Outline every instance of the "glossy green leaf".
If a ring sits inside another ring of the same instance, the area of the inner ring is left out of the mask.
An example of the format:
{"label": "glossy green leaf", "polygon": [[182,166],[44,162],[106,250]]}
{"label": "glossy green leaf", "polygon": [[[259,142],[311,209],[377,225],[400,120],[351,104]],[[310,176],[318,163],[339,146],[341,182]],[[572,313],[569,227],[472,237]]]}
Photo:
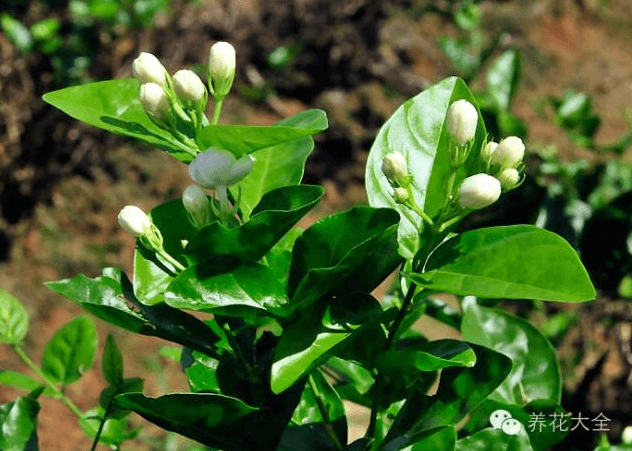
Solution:
{"label": "glossy green leaf", "polygon": [[562,378],[561,372],[553,346],[549,342],[536,328],[527,322],[502,311],[479,306],[473,298],[467,296],[462,304],[463,316],[461,331],[465,340],[491,348],[508,356],[513,362],[513,368],[506,380],[496,390],[493,397],[510,404],[523,405],[532,400],[546,399],[561,403]]}
{"label": "glossy green leaf", "polygon": [[524,431],[517,435],[508,435],[500,429],[487,428],[467,437],[461,439],[457,441],[455,450],[460,451],[488,451],[493,449],[495,451],[533,451],[533,448],[531,447]]}
{"label": "glossy green leaf", "polygon": [[[387,153],[400,152],[407,158],[409,172],[413,178],[413,191],[416,202],[431,217],[438,213],[445,203],[447,182],[451,168],[447,127],[444,127],[446,114],[451,103],[459,99],[466,99],[476,105],[475,100],[464,82],[453,76],[437,84],[404,103],[381,128],[370,150],[366,170],[366,187],[369,203],[372,207],[387,207],[396,209],[402,217],[398,233],[400,255],[411,259],[419,249],[419,232],[424,226],[420,217],[414,215],[410,215],[414,223],[404,213],[404,207],[394,201],[392,188],[381,170],[383,159]],[[471,154],[467,162],[458,172],[456,180],[457,184],[469,174],[479,172],[479,149],[482,144],[486,133],[483,121],[479,120]]]}
{"label": "glossy green leaf", "polygon": [[476,356],[472,348],[466,343],[457,340],[443,339],[421,344],[412,348],[393,350],[383,352],[377,356],[376,364],[379,370],[385,374],[401,372],[421,371],[425,371],[429,372],[456,366],[472,367],[476,362]]}
{"label": "glossy green leaf", "polygon": [[326,129],[328,125],[325,111],[320,110],[307,110],[294,117],[273,126],[218,125],[209,125],[199,130],[196,137],[196,141],[201,149],[206,149],[213,146],[229,150],[237,157],[259,150],[316,134]]}
{"label": "glossy green leaf", "polygon": [[311,209],[316,205],[323,195],[323,189],[319,186],[300,185],[280,188],[265,194],[253,212],[252,217],[243,225],[230,229],[225,227],[217,221],[200,230],[198,234],[192,238],[186,248],[186,252],[192,257],[204,263],[210,267],[210,271],[216,271],[219,265],[226,266],[226,262],[256,262],[262,257]]}
{"label": "glossy green leaf", "polygon": [[52,380],[66,386],[80,379],[83,374],[90,369],[95,360],[98,343],[96,326],[91,318],[86,316],[79,316],[58,330],[45,347],[42,359],[41,370]]}
{"label": "glossy green leaf", "polygon": [[[254,207],[266,193],[283,186],[296,185],[300,183],[302,179],[307,158],[313,149],[315,143],[310,136],[300,138],[270,146],[256,151],[252,155],[255,160],[249,175],[231,190],[235,198],[239,198],[239,191],[241,195],[240,209],[245,216],[249,217]],[[315,130],[321,131],[327,128],[328,124],[324,112],[320,110],[308,110],[278,122],[275,127],[290,128],[293,134]]]}
{"label": "glossy green leaf", "polygon": [[217,377],[217,369],[219,364],[218,360],[196,351],[184,351],[189,352],[192,360],[190,364],[187,364],[184,370],[191,391],[196,392],[211,392],[220,393],[220,386]]}
{"label": "glossy green leaf", "polygon": [[393,316],[394,310],[384,312],[377,301],[370,296],[357,294],[338,299],[329,307],[317,305],[302,314],[296,321],[289,323],[284,330],[275,352],[271,376],[271,385],[273,393],[281,393],[293,385],[330,356],[336,346],[340,345],[362,331],[362,326],[366,327],[389,321]]}
{"label": "glossy green leaf", "polygon": [[456,236],[442,243],[433,253],[427,263],[425,273],[410,278],[429,289],[463,295],[471,295],[490,298],[529,299],[563,301],[585,301],[595,298],[595,290],[577,254],[567,242],[556,234],[533,226],[520,225],[477,229]]}
{"label": "glossy green leaf", "polygon": [[[418,434],[411,440],[410,439],[411,444],[401,449],[401,451],[424,451],[428,450],[439,451],[454,451],[457,439],[455,427],[451,426],[446,426],[424,431]],[[394,451],[400,449],[400,448],[396,446],[396,441],[392,445],[386,448],[386,451]]]}
{"label": "glossy green leaf", "polygon": [[4,404],[0,406],[0,449],[3,451],[24,451],[37,450],[37,416],[40,409],[40,405],[36,400],[29,397],[20,397],[14,402]]}
{"label": "glossy green leaf", "polygon": [[494,62],[487,73],[487,82],[489,93],[498,108],[502,110],[508,110],[517,91],[520,77],[520,57],[517,50],[511,48],[498,58]]}
{"label": "glossy green leaf", "polygon": [[175,308],[203,311],[209,313],[236,316],[246,316],[250,313],[256,315],[267,315],[282,314],[283,305],[287,303],[285,288],[276,278],[273,273],[268,267],[261,264],[241,265],[229,273],[206,277],[198,272],[198,266],[193,266],[188,268],[177,277],[169,286],[164,296],[167,304]]}
{"label": "glossy green leaf", "polygon": [[297,238],[304,232],[300,227],[294,227],[279,240],[276,244],[265,256],[264,260],[267,265],[272,271],[277,279],[285,286],[287,285],[292,258],[292,249]]}
{"label": "glossy green leaf", "polygon": [[[344,407],[341,399],[338,394],[319,370],[315,370],[311,374],[303,392],[302,396],[292,418],[292,423],[301,426],[306,426],[313,430],[314,434],[325,436],[331,447],[336,448],[347,443],[347,424]],[[335,434],[335,439],[325,431],[329,430]]]}
{"label": "glossy green leaf", "polygon": [[288,291],[291,298],[292,308],[297,309],[305,308],[323,296],[350,293],[356,291],[370,291],[375,287],[400,264],[401,260],[397,253],[396,232],[398,220],[397,214],[389,209],[377,209],[366,207],[357,207],[344,212],[329,216],[318,221],[303,233],[296,241],[293,249]]}
{"label": "glossy green leaf", "polygon": [[[43,383],[31,377],[21,373],[9,370],[0,370],[0,385],[4,385],[19,389],[23,389],[31,392],[43,386]],[[45,388],[43,392],[44,395],[51,396],[54,394],[49,388]]]}
{"label": "glossy green leaf", "polygon": [[0,343],[11,344],[20,344],[26,335],[28,328],[28,315],[24,307],[19,301],[6,291],[0,289]]}
{"label": "glossy green leaf", "polygon": [[407,399],[394,422],[386,438],[387,442],[404,437],[409,441],[417,434],[427,430],[442,426],[455,425],[486,398],[505,380],[511,369],[512,364],[510,359],[504,355],[478,345],[470,344],[477,357],[477,363],[472,368],[453,367],[442,370],[439,386],[435,395],[431,396],[426,395],[424,391],[414,391]]}
{"label": "glossy green leaf", "polygon": [[[149,398],[139,393],[130,393],[117,396],[116,403],[118,407],[134,411],[146,419],[167,430],[173,431],[207,445],[230,451],[242,451],[242,443],[247,441],[247,435],[257,432],[249,427],[249,414],[257,410],[238,399],[218,394],[205,393],[189,394],[170,394],[155,398]],[[243,433],[250,430],[249,434]]]}
{"label": "glossy green leaf", "polygon": [[[92,279],[88,278],[84,275],[79,275],[72,278],[45,284],[54,291],[71,299],[102,320],[136,333],[158,337],[206,352],[212,351],[212,346],[219,338],[212,330],[201,321],[186,313],[163,304],[152,306],[147,306],[139,302],[133,294],[131,284],[124,274],[119,270],[114,268],[104,268],[102,276]],[[130,307],[126,300],[133,304],[134,308]]]}
{"label": "glossy green leaf", "polygon": [[117,346],[113,336],[108,334],[103,350],[102,357],[102,372],[105,379],[111,386],[117,386],[123,381],[123,358],[121,353]]}
{"label": "glossy green leaf", "polygon": [[[99,438],[99,442],[108,445],[116,446],[135,437],[138,433],[140,429],[129,430],[128,425],[128,420],[125,418],[108,418],[105,422]],[[99,428],[104,411],[103,407],[90,410],[84,414],[84,417],[78,421],[85,434],[90,438],[94,438]]]}
{"label": "glossy green leaf", "polygon": [[176,139],[172,134],[154,124],[144,110],[139,100],[140,84],[137,79],[117,79],[80,85],[49,92],[43,96],[43,100],[72,117],[96,127],[121,135],[139,139],[166,151],[179,160],[185,162],[191,162],[193,157],[188,151],[187,147]]}

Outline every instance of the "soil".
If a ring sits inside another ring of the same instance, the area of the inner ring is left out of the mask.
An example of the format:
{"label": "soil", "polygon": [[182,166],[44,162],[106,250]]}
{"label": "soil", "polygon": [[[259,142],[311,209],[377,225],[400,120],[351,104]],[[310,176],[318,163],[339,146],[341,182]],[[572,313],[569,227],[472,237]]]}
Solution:
{"label": "soil", "polygon": [[[312,218],[366,202],[363,186],[364,164],[372,141],[380,125],[405,99],[455,71],[438,46],[436,38],[460,33],[450,20],[451,2],[414,0],[285,0],[200,0],[196,2],[172,2],[171,14],[158,14],[153,27],[134,33],[113,34],[98,29],[99,49],[89,75],[95,80],[131,76],[131,62],[141,50],[155,53],[171,71],[202,63],[213,41],[228,40],[237,48],[239,69],[234,86],[239,94],[228,99],[222,121],[266,125],[307,108],[327,109],[331,127],[316,138],[316,148],[307,165],[305,182],[324,184],[327,195]],[[123,205],[133,203],[147,210],[168,199],[177,198],[189,182],[185,167],[156,149],[132,147],[130,142],[77,123],[43,103],[40,95],[54,88],[50,64],[41,54],[22,54],[0,33],[0,286],[25,302],[31,321],[25,348],[36,361],[55,330],[81,312],[68,301],[50,292],[42,283],[83,273],[95,277],[103,266],[118,266],[131,273],[134,240],[117,226],[116,215]],[[612,142],[629,129],[624,114],[632,103],[632,5],[628,0],[486,1],[481,2],[485,36],[502,36],[500,49],[513,45],[521,50],[523,74],[514,112],[529,124],[529,149],[555,145],[562,160],[595,159],[595,155],[574,145],[551,120],[552,113],[544,106],[548,95],[561,95],[568,87],[590,94],[603,124],[596,139],[603,143]],[[601,411],[612,420],[610,436],[616,443],[623,426],[632,425],[632,363],[630,323],[632,318],[631,304],[602,295],[594,302],[579,306],[560,305],[558,309],[578,309],[581,319],[557,346],[566,375],[567,408],[595,417]],[[100,339],[112,332],[123,347],[127,375],[147,378],[146,390],[151,396],[187,386],[176,365],[155,353],[165,342],[122,333],[100,323]],[[55,400],[43,400],[39,432],[40,450],[88,450],[90,444],[67,409]],[[104,384],[98,367],[68,389],[70,395],[83,410],[93,407]],[[49,15],[63,16],[63,9],[45,11],[34,1],[7,10],[29,25]],[[300,43],[300,51],[286,68],[272,70],[263,57],[278,47]],[[0,368],[27,371],[7,347],[0,348]],[[571,434],[561,449],[592,449],[592,437]],[[367,416],[353,409],[352,436],[362,435]],[[166,438],[166,433],[137,419],[147,436]],[[0,404],[13,398],[18,392],[0,386]],[[262,101],[248,95],[253,85],[270,93]],[[166,449],[139,439],[134,449]],[[484,86],[484,76],[473,79],[474,89]]]}

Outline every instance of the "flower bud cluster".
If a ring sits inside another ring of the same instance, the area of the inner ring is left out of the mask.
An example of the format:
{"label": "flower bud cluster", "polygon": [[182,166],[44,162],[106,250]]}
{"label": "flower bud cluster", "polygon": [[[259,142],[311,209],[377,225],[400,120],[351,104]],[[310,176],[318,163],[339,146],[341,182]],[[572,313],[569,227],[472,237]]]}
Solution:
{"label": "flower bud cluster", "polygon": [[236,61],[235,48],[227,42],[218,42],[210,49],[208,68],[208,89],[199,77],[192,70],[181,70],[175,73],[172,78],[157,57],[150,53],[142,52],[132,63],[134,75],[142,84],[141,89],[140,100],[143,107],[152,120],[162,127],[167,128],[173,127],[175,119],[179,117],[188,122],[193,122],[195,128],[204,122],[202,116],[206,108],[209,90],[218,101],[224,98],[230,91],[234,80]]}

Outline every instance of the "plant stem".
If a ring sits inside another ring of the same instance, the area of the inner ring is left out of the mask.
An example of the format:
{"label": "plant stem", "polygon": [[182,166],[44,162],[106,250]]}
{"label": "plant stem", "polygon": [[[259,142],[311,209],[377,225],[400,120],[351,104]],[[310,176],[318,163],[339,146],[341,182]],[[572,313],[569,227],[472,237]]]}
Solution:
{"label": "plant stem", "polygon": [[216,97],[215,100],[215,104],[214,108],[213,115],[211,122],[212,125],[217,125],[218,123],[221,112],[222,106],[223,108],[224,97],[220,97],[220,98]]}
{"label": "plant stem", "polygon": [[108,403],[105,410],[100,422],[99,427],[95,435],[90,451],[95,451],[96,447],[97,446],[105,424],[110,413],[111,407],[112,409],[113,398],[111,398]]}
{"label": "plant stem", "polygon": [[318,391],[311,375],[307,378],[311,389],[314,394],[315,399],[320,413],[324,421],[326,431],[335,446],[336,450],[342,451],[344,447],[336,435],[334,429],[333,431],[331,420],[328,415],[327,411],[321,400],[318,396]]}
{"label": "plant stem", "polygon": [[158,251],[158,254],[166,260],[172,265],[173,265],[175,269],[181,272],[185,270],[187,268],[184,266],[178,261],[163,249]]}
{"label": "plant stem", "polygon": [[75,405],[73,401],[64,394],[43,372],[29,357],[20,346],[16,344],[12,346],[16,353],[26,364],[44,383],[50,390],[54,392],[55,396],[60,399],[62,403],[68,407],[79,419],[83,418],[84,416],[80,409]]}

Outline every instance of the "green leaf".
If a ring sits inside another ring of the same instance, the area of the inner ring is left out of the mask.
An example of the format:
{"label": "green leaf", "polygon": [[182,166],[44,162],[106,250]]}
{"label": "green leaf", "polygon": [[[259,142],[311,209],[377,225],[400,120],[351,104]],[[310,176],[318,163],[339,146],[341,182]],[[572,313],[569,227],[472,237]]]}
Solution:
{"label": "green leaf", "polygon": [[289,323],[284,330],[275,352],[271,373],[271,385],[273,393],[281,393],[290,387],[329,357],[337,346],[342,344],[366,328],[392,319],[394,310],[384,312],[377,301],[369,295],[357,293],[344,298],[337,299],[329,306],[316,305],[311,309],[303,313],[296,321]]}
{"label": "green leaf", "polygon": [[238,158],[245,154],[251,153],[255,151],[313,135],[326,129],[328,125],[325,111],[320,110],[307,110],[276,125],[272,126],[217,125],[209,125],[199,130],[196,137],[196,142],[201,149],[206,149],[213,146],[229,150]]}
{"label": "green leaf", "polygon": [[251,264],[237,267],[232,272],[209,277],[200,274],[197,265],[188,268],[177,277],[169,286],[165,295],[165,302],[172,307],[176,308],[201,311],[209,313],[233,316],[246,316],[250,314],[261,315],[283,314],[282,308],[287,302],[285,287],[281,284],[268,267],[260,264]]}
{"label": "green leaf", "polygon": [[296,241],[293,249],[288,291],[291,298],[291,307],[295,310],[306,308],[323,296],[363,291],[371,291],[400,264],[401,260],[396,251],[396,231],[398,220],[397,214],[390,209],[377,209],[366,207],[355,207],[350,210],[321,219],[304,232]]}
{"label": "green leaf", "polygon": [[[432,87],[404,103],[381,128],[370,150],[366,170],[366,187],[369,203],[372,207],[388,207],[396,209],[402,217],[398,232],[399,252],[404,258],[412,258],[419,249],[419,231],[423,229],[424,225],[420,217],[411,214],[409,220],[404,211],[405,207],[395,202],[392,195],[393,189],[381,170],[383,158],[389,153],[400,152],[407,158],[408,170],[413,179],[413,194],[418,205],[432,218],[444,207],[446,194],[446,185],[451,169],[448,135],[445,119],[450,104],[459,99],[467,99],[476,106],[476,101],[464,82],[457,78],[451,77]],[[480,113],[473,149],[467,162],[457,173],[456,185],[469,174],[480,172],[479,150],[485,138],[486,132]]]}
{"label": "green leaf", "polygon": [[102,370],[105,380],[112,386],[116,387],[123,381],[123,360],[122,355],[116,344],[114,337],[110,334],[108,334],[103,350],[102,359]]}
{"label": "green leaf", "polygon": [[189,351],[185,350],[189,355],[192,360],[191,364],[187,364],[184,370],[190,388],[192,392],[213,392],[218,393],[221,391],[219,382],[217,376],[217,371],[219,364],[218,360],[196,351]]}
{"label": "green leaf", "polygon": [[[205,352],[212,352],[214,343],[220,338],[206,324],[191,315],[163,304],[152,306],[147,306],[139,302],[134,295],[130,282],[120,270],[113,268],[104,268],[102,276],[92,279],[88,278],[84,275],[79,275],[69,279],[45,283],[52,290],[71,299],[99,318],[114,325],[139,334],[159,337],[171,341]],[[129,306],[126,300],[130,302],[135,308]]]}
{"label": "green leaf", "polygon": [[396,439],[400,442],[403,435],[409,441],[418,433],[441,426],[455,425],[494,391],[505,379],[511,369],[511,360],[504,355],[478,345],[470,344],[477,357],[477,363],[472,368],[453,367],[442,370],[439,386],[435,395],[431,396],[426,395],[424,391],[414,391],[407,399],[396,418],[386,438],[387,442]]}
{"label": "green leaf", "polygon": [[461,439],[456,442],[456,451],[487,451],[491,449],[495,451],[533,451],[528,439],[524,431],[517,435],[509,435],[505,433],[500,429],[487,428],[467,437]]}
{"label": "green leaf", "polygon": [[[240,208],[245,217],[249,217],[254,207],[266,193],[283,186],[296,185],[300,183],[302,179],[306,160],[313,149],[314,143],[312,137],[304,136],[255,151],[252,155],[255,160],[251,171],[247,177],[237,185],[230,190],[236,199],[241,191]],[[290,135],[313,130],[323,131],[329,125],[323,111],[319,110],[308,110],[279,122],[276,126],[271,128],[285,128],[293,131]]]}
{"label": "green leaf", "polygon": [[[424,451],[428,450],[439,451],[454,451],[457,439],[455,427],[451,426],[447,426],[428,430],[416,435],[411,441],[411,445],[401,448],[401,451]],[[385,451],[391,451],[400,448],[396,447],[387,447]]]}
{"label": "green leaf", "polygon": [[140,84],[137,79],[116,79],[70,87],[47,93],[43,96],[43,100],[72,117],[96,127],[121,135],[142,140],[149,144],[163,149],[179,160],[186,163],[192,161],[193,157],[188,148],[167,131],[162,129],[153,123],[145,112],[139,100]]}
{"label": "green leaf", "polygon": [[[108,445],[113,445],[117,447],[122,443],[127,440],[133,439],[139,433],[139,428],[132,430],[128,430],[128,420],[125,418],[113,418],[109,417],[105,422],[99,438],[99,442]],[[90,410],[84,414],[84,417],[79,420],[80,425],[87,437],[94,438],[98,430],[105,411],[102,407]]]}
{"label": "green leaf", "polygon": [[487,83],[490,96],[500,110],[508,110],[517,91],[520,77],[520,57],[518,51],[514,49],[508,50],[495,61],[490,68],[487,74]]}
{"label": "green leaf", "polygon": [[544,399],[551,400],[559,404],[561,400],[562,382],[561,372],[554,349],[547,339],[533,326],[527,322],[502,311],[479,306],[473,298],[467,296],[462,304],[463,316],[461,331],[465,340],[495,349],[513,360],[513,368],[506,380],[498,387],[492,397],[510,404],[523,405],[532,400]]}
{"label": "green leaf", "polygon": [[225,227],[218,222],[213,223],[199,231],[190,241],[185,250],[189,255],[203,263],[213,271],[217,271],[218,266],[227,266],[225,262],[256,262],[268,252],[309,210],[313,208],[323,195],[323,189],[319,186],[300,185],[279,188],[265,194],[255,209],[249,221],[238,227],[230,229]]}
{"label": "green leaf", "polygon": [[451,367],[459,366],[472,367],[476,362],[476,356],[472,348],[466,343],[457,340],[443,339],[425,343],[412,348],[384,351],[377,356],[376,364],[379,371],[385,374],[404,372],[413,372],[420,371],[429,372]]}
{"label": "green leaf", "polygon": [[[320,371],[316,369],[309,377],[309,382],[304,389],[301,399],[293,414],[292,420],[293,424],[309,427],[316,434],[325,437],[325,441],[330,443],[330,447],[337,448],[341,445],[347,443],[347,424],[344,407],[340,397]],[[331,432],[336,438],[332,438]]]}
{"label": "green leaf", "polygon": [[489,298],[532,299],[576,302],[594,299],[595,290],[577,254],[567,242],[556,234],[533,226],[519,225],[486,228],[465,232],[442,243],[429,258],[425,273],[411,276],[412,280],[429,289],[463,295],[471,295]]}
{"label": "green leaf", "polygon": [[146,419],[167,430],[172,431],[193,439],[203,444],[231,451],[242,451],[242,443],[248,439],[244,431],[256,432],[249,427],[249,415],[257,410],[238,399],[224,395],[207,393],[188,394],[170,394],[155,398],[149,398],[139,393],[130,393],[117,396],[115,400],[118,407],[134,411]]}
{"label": "green leaf", "polygon": [[0,28],[19,50],[23,52],[29,52],[33,46],[33,40],[31,34],[26,26],[10,15],[5,13],[0,16]]}
{"label": "green leaf", "polygon": [[96,327],[92,319],[86,316],[79,316],[58,330],[46,346],[43,353],[41,369],[52,380],[66,386],[78,381],[84,373],[90,369],[95,359],[98,345],[98,339]]}
{"label": "green leaf", "polygon": [[11,345],[16,344],[20,344],[26,335],[28,328],[28,315],[24,307],[19,301],[6,291],[0,289],[0,342]]}
{"label": "green leaf", "polygon": [[36,400],[29,397],[20,397],[15,402],[4,404],[0,406],[0,449],[3,451],[24,451],[37,450],[37,416],[40,409],[40,405]]}
{"label": "green leaf", "polygon": [[[26,390],[30,392],[35,390],[43,386],[41,382],[31,377],[21,373],[9,370],[0,370],[0,385],[4,385],[12,387]],[[48,388],[44,388],[43,395],[51,396],[55,394]]]}

